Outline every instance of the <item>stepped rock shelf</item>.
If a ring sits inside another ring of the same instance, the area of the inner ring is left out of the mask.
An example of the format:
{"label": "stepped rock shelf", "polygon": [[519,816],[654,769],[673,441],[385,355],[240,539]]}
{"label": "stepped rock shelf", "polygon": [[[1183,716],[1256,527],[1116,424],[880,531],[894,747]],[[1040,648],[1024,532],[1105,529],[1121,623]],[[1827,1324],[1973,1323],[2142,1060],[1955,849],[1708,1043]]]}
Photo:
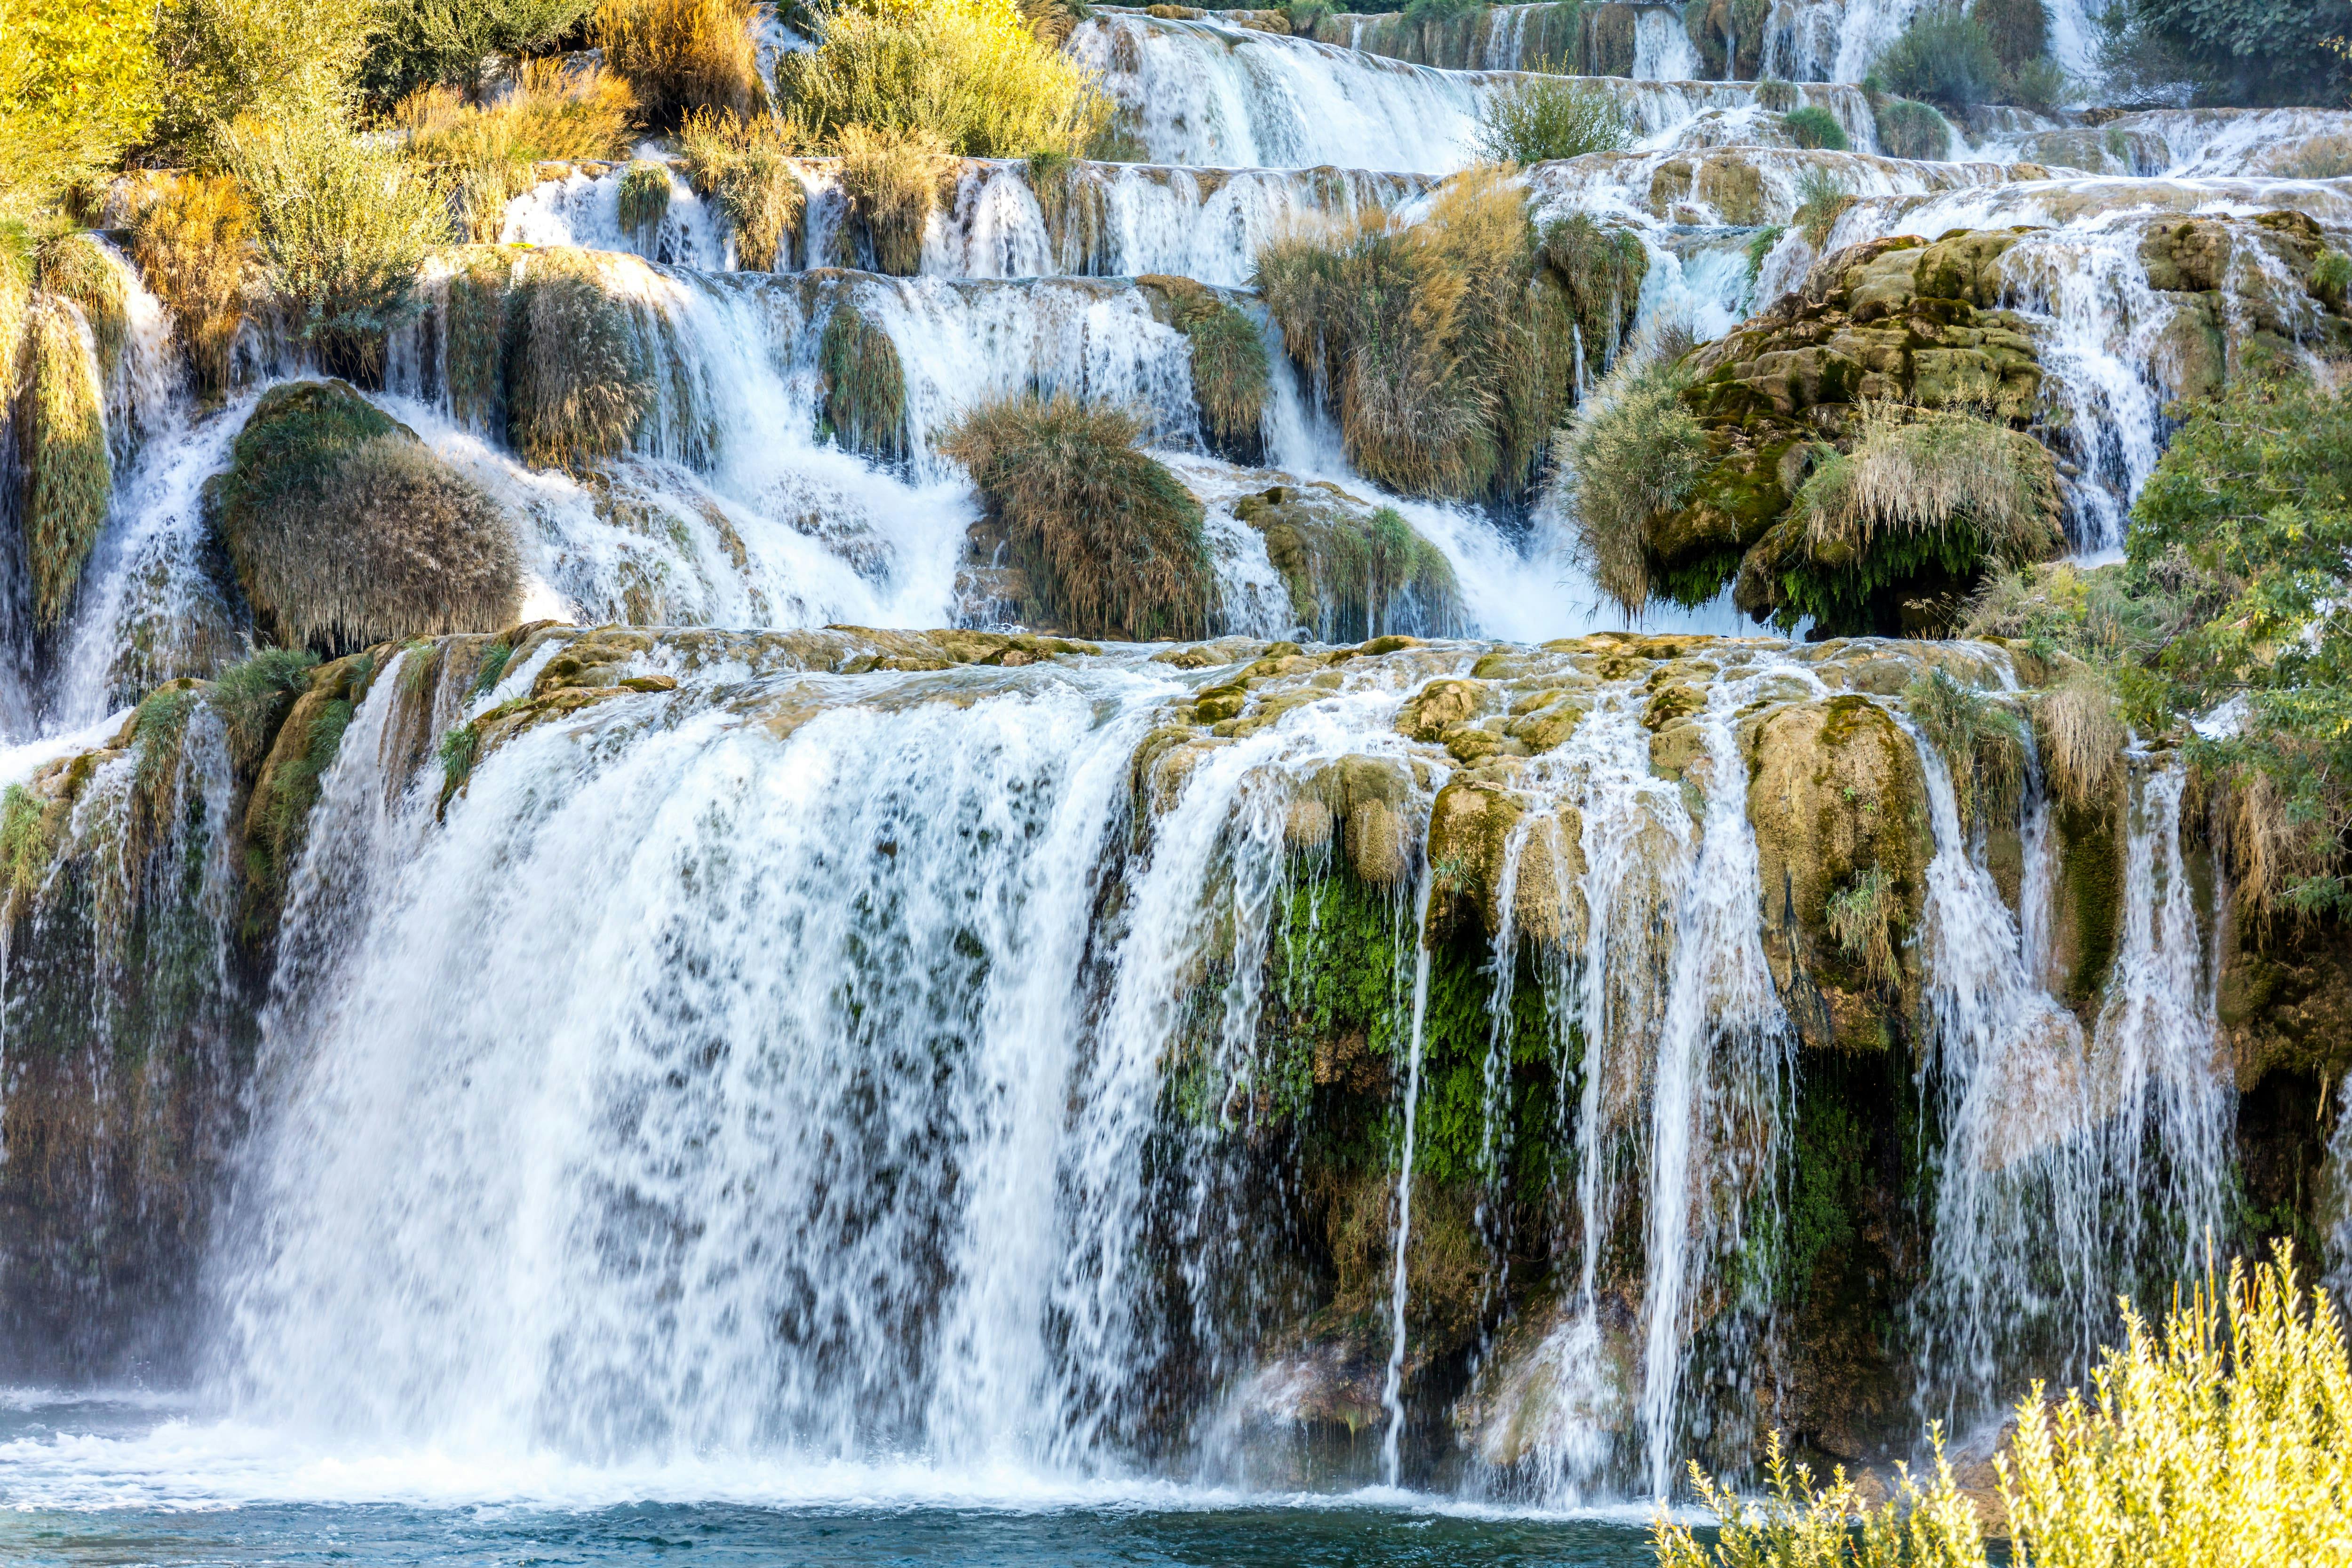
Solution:
{"label": "stepped rock shelf", "polygon": [[[2231,1108],[2345,1070],[2347,976],[2333,956],[2250,953],[2225,919],[2170,756],[2136,748],[2093,795],[2053,799],[2029,758],[2039,696],[2067,671],[2016,644],[1599,635],[1532,646],[1388,638],[1341,647],[1245,640],[1128,648],[982,632],[688,632],[533,625],[381,647],[313,670],[255,721],[216,685],[166,687],[104,745],[42,765],[8,807],[10,1089],[0,1190],[11,1310],[73,1364],[173,1354],[230,1148],[248,1137],[278,1242],[227,1284],[248,1375],[299,1407],[398,1385],[408,1422],[499,1420],[464,1369],[545,1354],[590,1319],[697,1325],[536,1393],[532,1427],[558,1443],[650,1417],[715,1436],[751,1422],[978,1456],[1024,1426],[1066,1433],[1073,1461],[1130,1459],[1283,1486],[1358,1474],[1381,1405],[1392,1120],[1410,1061],[1419,1100],[1404,1428],[1414,1473],[1508,1496],[1664,1482],[1685,1447],[1732,1458],[1768,1420],[1849,1461],[1900,1450],[1927,1380],[1981,1410],[2013,1372],[2073,1345],[2081,1322],[1981,1284],[2056,1267],[2085,1291],[2116,1284],[2116,1188],[2080,1182],[2074,1152],[2093,1128],[2120,1124],[2189,1207],[2137,1245],[2170,1257],[2226,1199]],[[559,1294],[508,1298],[545,1240],[607,1230],[647,1201],[693,1227],[692,1253],[579,1253]],[[2315,1128],[2241,1121],[2251,1171],[2308,1170]],[[1935,737],[1938,701],[2015,716],[1991,753]],[[984,1197],[1010,1159],[1076,1196],[1007,1212]],[[91,1019],[105,1049],[60,1049],[41,1019]],[[718,1396],[709,1371],[745,1355],[782,1365]],[[2056,1206],[2084,1246],[2053,1255],[2032,1213]],[[775,1227],[810,1192],[850,1224]],[[548,1182],[552,1212],[510,1210],[508,1184]],[[972,1375],[999,1378],[1016,1408],[959,1399]],[[856,1389],[827,1371],[888,1350]],[[814,1311],[804,1331],[772,1340],[772,1314]],[[438,1302],[393,1326],[370,1303]],[[532,1150],[501,1171],[465,1149]]]}

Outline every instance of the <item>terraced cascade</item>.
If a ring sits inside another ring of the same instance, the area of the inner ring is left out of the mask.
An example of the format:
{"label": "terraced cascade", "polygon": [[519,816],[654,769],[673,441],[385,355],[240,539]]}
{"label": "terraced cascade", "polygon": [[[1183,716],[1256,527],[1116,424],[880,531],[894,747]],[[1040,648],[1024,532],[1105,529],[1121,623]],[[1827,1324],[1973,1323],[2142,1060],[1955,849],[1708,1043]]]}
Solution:
{"label": "terraced cascade", "polygon": [[[1360,1514],[1529,1515],[1528,1560],[1646,1561],[1627,1508],[1686,1500],[1687,1466],[1751,1479],[1767,1437],[1883,1480],[1937,1422],[1980,1500],[2017,1398],[2085,1376],[2126,1292],[2146,1301],[2257,1234],[2345,1249],[2352,963],[2329,924],[2257,915],[2226,870],[2243,833],[2191,737],[2228,736],[2242,708],[2190,716],[2030,634],[1960,637],[1989,580],[2017,568],[2099,632],[2136,504],[2196,400],[2352,360],[2352,113],[2312,109],[1900,107],[1862,68],[1911,13],[1878,0],[1673,6],[1611,1],[1420,16],[1096,5],[1061,18],[1115,112],[1089,158],[930,155],[891,216],[840,158],[776,154],[754,193],[654,139],[630,162],[554,162],[424,267],[413,307],[347,382],[257,309],[210,397],[182,369],[171,311],[96,216],[81,287],[27,296],[45,359],[1,430],[0,767],[0,1385],[137,1390],[95,1430],[0,1389],[0,1494],[35,1507],[628,1510],[698,1507],[1081,1511],[1115,1555],[1127,1510],[1244,1519],[1139,1560],[1342,1561]],[[1822,497],[1962,440],[2009,498],[1886,543]],[[1496,170],[1479,162],[1482,117],[1553,69],[1622,116],[1622,145]],[[2100,94],[2086,16],[2051,3],[2046,49]],[[1605,540],[1595,519],[1631,475],[1657,492]],[[898,1551],[811,1536],[775,1554]]]}

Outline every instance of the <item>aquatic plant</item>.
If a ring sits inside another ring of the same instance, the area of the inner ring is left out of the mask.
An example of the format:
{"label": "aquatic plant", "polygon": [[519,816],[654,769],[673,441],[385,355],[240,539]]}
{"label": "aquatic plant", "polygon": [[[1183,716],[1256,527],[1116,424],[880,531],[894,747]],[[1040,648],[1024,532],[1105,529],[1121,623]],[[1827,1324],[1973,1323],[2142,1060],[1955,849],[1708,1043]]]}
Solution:
{"label": "aquatic plant", "polygon": [[943,454],[964,465],[992,511],[1004,525],[1014,562],[1029,574],[1043,614],[1078,635],[1152,638],[1199,635],[1207,624],[1213,590],[1199,505],[1165,467],[1139,450],[1145,426],[1135,414],[1058,392],[1049,397],[1024,395],[982,404],[961,417],[940,446]]}
{"label": "aquatic plant", "polygon": [[617,195],[619,223],[625,233],[642,237],[655,228],[667,213],[670,196],[670,183],[667,166],[656,162],[638,160],[631,162],[623,175]]}
{"label": "aquatic plant", "polygon": [[604,291],[595,258],[588,253],[548,250],[532,256],[510,308],[516,313],[518,340],[507,359],[506,403],[509,442],[527,461],[536,465],[576,467],[626,449],[652,400],[653,389],[628,308]]}
{"label": "aquatic plant", "polygon": [[739,267],[771,271],[792,262],[805,206],[805,190],[787,161],[791,147],[791,131],[772,117],[739,115],[704,110],[688,113],[676,139],[695,191],[717,203],[733,235]]}
{"label": "aquatic plant", "polygon": [[903,455],[906,448],[906,385],[903,367],[895,344],[854,302],[845,299],[835,305],[819,349],[819,366],[823,382],[823,430],[848,449],[889,460]]}

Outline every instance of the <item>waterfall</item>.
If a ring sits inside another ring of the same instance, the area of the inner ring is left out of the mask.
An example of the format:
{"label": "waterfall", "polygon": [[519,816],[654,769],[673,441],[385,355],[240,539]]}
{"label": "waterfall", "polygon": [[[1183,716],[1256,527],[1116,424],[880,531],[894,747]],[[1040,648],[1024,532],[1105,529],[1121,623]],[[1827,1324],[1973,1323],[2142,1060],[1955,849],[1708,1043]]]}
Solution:
{"label": "waterfall", "polygon": [[1393,1266],[1391,1282],[1391,1343],[1381,1397],[1390,1417],[1382,1441],[1383,1479],[1393,1488],[1399,1481],[1399,1447],[1404,1418],[1402,1385],[1407,1345],[1406,1314],[1412,1177],[1430,972],[1430,956],[1424,935],[1434,873],[1424,863],[1415,901],[1415,956],[1411,1010],[1407,1072],[1403,1094],[1394,1226]]}

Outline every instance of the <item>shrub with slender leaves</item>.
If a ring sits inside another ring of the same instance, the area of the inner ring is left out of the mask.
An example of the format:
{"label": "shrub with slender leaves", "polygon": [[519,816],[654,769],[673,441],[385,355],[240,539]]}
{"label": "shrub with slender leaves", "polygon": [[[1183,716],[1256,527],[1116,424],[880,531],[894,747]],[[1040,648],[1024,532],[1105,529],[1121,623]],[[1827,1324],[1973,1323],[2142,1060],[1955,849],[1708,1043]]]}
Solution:
{"label": "shrub with slender leaves", "polygon": [[1593,81],[1541,74],[1521,76],[1492,92],[1481,109],[1475,146],[1479,156],[1492,161],[1526,164],[1626,148],[1633,137],[1631,120],[1615,95],[1606,87]]}
{"label": "shrub with slender leaves", "polygon": [[1849,144],[1844,130],[1832,114],[1819,106],[1809,105],[1789,111],[1782,119],[1782,128],[1798,148],[1815,150],[1847,151]]}
{"label": "shrub with slender leaves", "polygon": [[1870,69],[1870,85],[1894,95],[1963,109],[1990,101],[2000,93],[2003,68],[1985,23],[1953,4],[1932,5],[1916,14],[1903,33],[1876,57]]}

